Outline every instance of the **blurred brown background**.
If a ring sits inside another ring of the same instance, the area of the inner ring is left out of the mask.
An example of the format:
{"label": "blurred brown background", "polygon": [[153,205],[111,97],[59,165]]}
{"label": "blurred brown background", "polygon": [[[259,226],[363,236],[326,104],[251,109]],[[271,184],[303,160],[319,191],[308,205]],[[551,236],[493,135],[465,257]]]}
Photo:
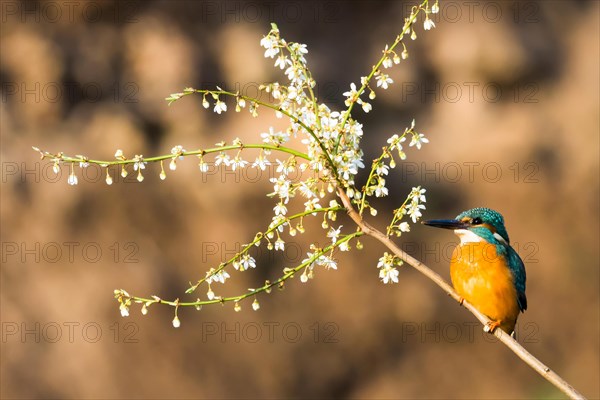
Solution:
{"label": "blurred brown background", "polygon": [[[375,266],[384,248],[366,238],[364,251],[341,255],[339,271],[320,271],[310,284],[291,281],[284,292],[259,297],[261,309],[254,313],[246,301],[240,314],[230,305],[180,311],[181,329],[171,327],[172,308],[153,306],[146,317],[134,305],[129,318],[122,318],[111,292],[118,287],[138,295],[196,299],[183,293],[189,281],[194,281],[265,227],[275,202],[264,195],[272,189],[267,177],[213,171],[202,177],[193,158],[182,160],[164,182],[158,180],[159,165],[149,165],[143,184],[116,177],[110,188],[92,167],[75,187],[68,186],[66,167],[56,179],[48,162],[41,162],[30,146],[110,160],[118,147],[129,156],[166,154],[175,144],[191,150],[238,137],[253,143],[270,125],[282,123],[263,111],[258,119],[229,112],[222,117],[201,108],[201,97],[188,97],[168,108],[164,97],[187,86],[234,88],[252,95],[260,82],[285,79],[264,57],[258,42],[274,20],[287,40],[306,43],[320,98],[334,108],[343,108],[343,91],[365,74],[398,32],[412,2],[105,1],[39,2],[1,1],[1,146],[2,168],[1,213],[1,394],[3,398],[558,398],[563,396],[503,347],[482,334],[474,318],[411,268],[401,268],[399,285],[382,285]],[[520,317],[519,335],[526,347],[590,398],[600,397],[599,378],[599,5],[598,1],[483,2],[441,1],[434,31],[425,33],[419,22],[417,42],[408,41],[410,58],[391,71],[395,84],[377,96],[372,113],[354,115],[364,124],[366,161],[374,158],[388,136],[404,129],[413,117],[431,142],[418,153],[412,148],[407,161],[390,174],[391,196],[378,204],[379,216],[371,221],[381,227],[414,184],[427,187],[427,218],[452,217],[468,207],[487,206],[504,213],[511,239],[527,265],[529,310]],[[289,242],[285,256],[263,253],[257,270],[234,278],[220,293],[241,292],[303,259],[309,241],[326,241],[318,228]],[[446,277],[454,235],[418,225],[400,241],[405,248]]]}

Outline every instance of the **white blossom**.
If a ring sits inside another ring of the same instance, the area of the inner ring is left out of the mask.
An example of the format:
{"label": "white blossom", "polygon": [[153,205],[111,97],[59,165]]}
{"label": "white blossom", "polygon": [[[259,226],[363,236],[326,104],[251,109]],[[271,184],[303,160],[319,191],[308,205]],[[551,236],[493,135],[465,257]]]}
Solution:
{"label": "white blossom", "polygon": [[327,237],[331,238],[332,244],[334,244],[337,242],[342,226],[341,224],[337,229],[334,229],[332,226],[330,229],[328,233],[327,232]]}
{"label": "white blossom", "polygon": [[255,259],[251,256],[247,254],[245,254],[240,257],[240,259],[234,262],[233,265],[236,270],[243,271],[247,270],[250,268],[255,268],[256,264]]}
{"label": "white blossom", "polygon": [[323,266],[327,269],[333,269],[337,270],[337,263],[334,259],[329,256],[325,255],[321,255],[317,260],[315,264]]}
{"label": "white blossom", "polygon": [[399,275],[399,271],[394,267],[387,267],[382,269],[381,269],[379,273],[379,278],[381,279],[384,284],[393,283],[397,283],[399,282],[398,277]]}
{"label": "white blossom", "polygon": [[384,89],[388,89],[388,85],[394,82],[393,81],[387,74],[379,73],[376,78],[377,86],[377,87],[381,87]]}
{"label": "white blossom", "polygon": [[408,207],[407,213],[411,218],[414,224],[415,223],[416,223],[418,219],[422,216],[421,210],[426,208],[425,207],[425,206],[420,204],[416,202],[412,202]]}
{"label": "white blossom", "polygon": [[278,67],[283,70],[284,68],[285,70],[286,66],[291,65],[291,61],[283,54],[280,54],[277,58],[275,62],[275,67]]}
{"label": "white blossom", "polygon": [[215,159],[215,166],[219,166],[221,164],[228,166],[232,163],[230,156],[223,152],[222,152],[218,154]]}
{"label": "white blossom", "polygon": [[291,182],[284,176],[280,174],[279,178],[270,178],[270,180],[274,185],[274,192],[271,194],[277,194],[287,205],[289,198],[293,196],[291,189]]}
{"label": "white blossom", "polygon": [[350,86],[350,91],[344,92],[343,95],[347,98],[345,101],[345,106],[349,106],[358,99],[358,94],[357,89],[355,83],[351,83]]}
{"label": "white blossom", "polygon": [[172,319],[172,324],[174,328],[179,328],[181,324],[181,323],[177,315],[176,314],[173,320]]}
{"label": "white blossom", "polygon": [[215,105],[213,111],[217,113],[218,114],[220,114],[227,111],[227,107],[226,103],[221,101],[222,100],[217,99],[215,103]]}
{"label": "white blossom", "polygon": [[376,168],[376,173],[379,175],[388,175],[389,168],[388,165],[387,165],[382,162],[378,164]]}
{"label": "white blossom", "polygon": [[421,149],[422,143],[429,143],[429,141],[423,134],[419,133],[415,133],[414,135],[413,133],[412,139],[409,145],[410,146],[416,145],[417,149]]}
{"label": "white blossom", "polygon": [[396,259],[394,255],[385,252],[383,256],[379,260],[377,267],[380,271],[379,273],[379,277],[383,282],[385,284],[392,283],[398,283],[398,277],[399,273],[395,265]]}
{"label": "white blossom", "polygon": [[287,213],[287,207],[281,202],[279,202],[274,208],[275,215],[280,215],[285,216]]}
{"label": "white blossom", "polygon": [[233,171],[234,169],[234,171],[238,168],[244,168],[249,162],[245,160],[243,160],[239,155],[235,155],[237,156],[232,160],[230,164]]}
{"label": "white blossom", "polygon": [[425,195],[426,189],[422,188],[419,186],[420,187],[413,188],[410,195],[412,197],[413,201],[422,202],[426,202],[426,197]]}
{"label": "white blossom", "polygon": [[139,171],[140,170],[145,169],[145,165],[148,163],[143,160],[143,156],[141,155],[135,155],[134,160],[135,161],[133,167],[135,171]]}
{"label": "white blossom", "polygon": [[78,179],[76,175],[75,175],[73,171],[69,176],[67,182],[70,185],[77,185],[78,183]]}
{"label": "white blossom", "polygon": [[280,51],[278,47],[278,42],[269,36],[268,36],[261,38],[260,45],[266,49],[264,56],[266,58],[274,58]]}
{"label": "white blossom", "polygon": [[209,168],[209,167],[208,163],[207,163],[201,159],[199,163],[199,168],[202,173],[204,173],[208,172]]}
{"label": "white blossom", "polygon": [[410,230],[410,225],[406,222],[402,222],[401,224],[400,222],[399,228],[401,232],[409,232]]}
{"label": "white blossom", "polygon": [[427,16],[424,22],[424,28],[425,30],[429,30],[433,28],[435,28],[435,23]]}
{"label": "white blossom", "polygon": [[384,197],[388,195],[388,190],[385,186],[385,179],[381,178],[380,177],[377,184],[375,187],[375,193],[376,197]]}
{"label": "white blossom", "polygon": [[269,127],[269,132],[261,133],[261,137],[263,138],[263,142],[268,144],[272,144],[277,146],[287,142],[291,138],[287,132],[280,132],[282,131],[276,132],[274,131],[273,127]]}
{"label": "white blossom", "polygon": [[231,276],[224,270],[223,269],[217,272],[216,273],[214,268],[211,268],[208,272],[206,282],[209,284],[213,282],[218,282],[224,284],[227,279]]}
{"label": "white blossom", "polygon": [[175,145],[171,150],[171,154],[176,157],[179,156],[180,159],[183,159],[182,153],[186,152],[186,150],[180,145]]}
{"label": "white blossom", "polygon": [[119,307],[120,311],[122,317],[125,317],[129,316],[129,307],[125,304],[127,303],[121,303]]}
{"label": "white blossom", "polygon": [[[304,203],[305,207],[305,212],[310,212],[315,210],[321,208],[320,204],[318,203],[319,199],[317,198],[313,198],[308,200]],[[313,213],[314,216],[317,213]]]}
{"label": "white blossom", "polygon": [[265,170],[268,163],[268,161],[260,154],[255,160],[251,166],[253,168],[258,168],[263,171]]}
{"label": "white blossom", "polygon": [[278,238],[274,244],[274,248],[277,252],[277,250],[284,251],[285,249],[285,243],[279,236]]}

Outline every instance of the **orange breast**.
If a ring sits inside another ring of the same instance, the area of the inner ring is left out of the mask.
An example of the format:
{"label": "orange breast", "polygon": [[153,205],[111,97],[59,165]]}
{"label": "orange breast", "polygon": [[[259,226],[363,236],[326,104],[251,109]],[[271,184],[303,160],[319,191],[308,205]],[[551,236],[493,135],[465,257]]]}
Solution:
{"label": "orange breast", "polygon": [[500,323],[499,327],[508,333],[513,331],[519,312],[517,300],[517,294],[512,275],[507,265],[504,257],[497,255],[495,245],[483,242],[461,244],[455,248],[451,262],[451,279],[455,289],[462,297],[491,319]]}

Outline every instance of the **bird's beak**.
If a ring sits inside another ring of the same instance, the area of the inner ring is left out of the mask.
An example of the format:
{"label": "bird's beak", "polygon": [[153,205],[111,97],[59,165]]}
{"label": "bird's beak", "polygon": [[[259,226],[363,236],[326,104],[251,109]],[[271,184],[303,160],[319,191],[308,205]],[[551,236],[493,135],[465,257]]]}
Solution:
{"label": "bird's beak", "polygon": [[466,223],[458,220],[430,220],[426,221],[423,221],[423,224],[435,227],[454,230],[459,229],[466,229],[470,226]]}

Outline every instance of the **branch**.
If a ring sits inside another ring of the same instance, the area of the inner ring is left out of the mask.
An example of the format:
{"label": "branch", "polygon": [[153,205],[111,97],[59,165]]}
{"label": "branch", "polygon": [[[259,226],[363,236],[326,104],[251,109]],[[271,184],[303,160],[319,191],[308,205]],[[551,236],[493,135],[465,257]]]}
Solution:
{"label": "branch", "polygon": [[202,149],[191,151],[184,151],[177,155],[169,154],[144,158],[141,160],[123,158],[115,160],[102,160],[88,159],[82,155],[72,156],[65,155],[61,153],[56,154],[45,151],[33,146],[32,149],[40,153],[40,159],[49,158],[67,163],[73,163],[84,162],[92,164],[96,164],[104,167],[112,165],[123,165],[134,164],[139,161],[148,162],[155,162],[173,159],[174,157],[201,156],[207,154],[232,150],[255,149],[259,149],[277,151],[290,154],[294,156],[307,160],[311,158],[306,154],[292,148],[279,145],[277,146],[263,143],[255,144],[240,144],[226,145],[206,149]]}
{"label": "branch", "polygon": [[[352,219],[365,234],[374,238],[383,244],[398,257],[431,280],[436,284],[453,299],[460,303],[472,313],[484,326],[490,322],[490,319],[461,297],[442,277],[420,261],[411,256],[401,249],[388,237],[383,233],[364,221],[352,205],[350,199],[342,188],[338,188],[338,194],[342,201],[349,215]],[[530,353],[511,336],[501,329],[495,329],[492,334],[496,337],[520,358],[543,377],[568,396],[573,399],[584,399],[586,398],[566,381]]]}

